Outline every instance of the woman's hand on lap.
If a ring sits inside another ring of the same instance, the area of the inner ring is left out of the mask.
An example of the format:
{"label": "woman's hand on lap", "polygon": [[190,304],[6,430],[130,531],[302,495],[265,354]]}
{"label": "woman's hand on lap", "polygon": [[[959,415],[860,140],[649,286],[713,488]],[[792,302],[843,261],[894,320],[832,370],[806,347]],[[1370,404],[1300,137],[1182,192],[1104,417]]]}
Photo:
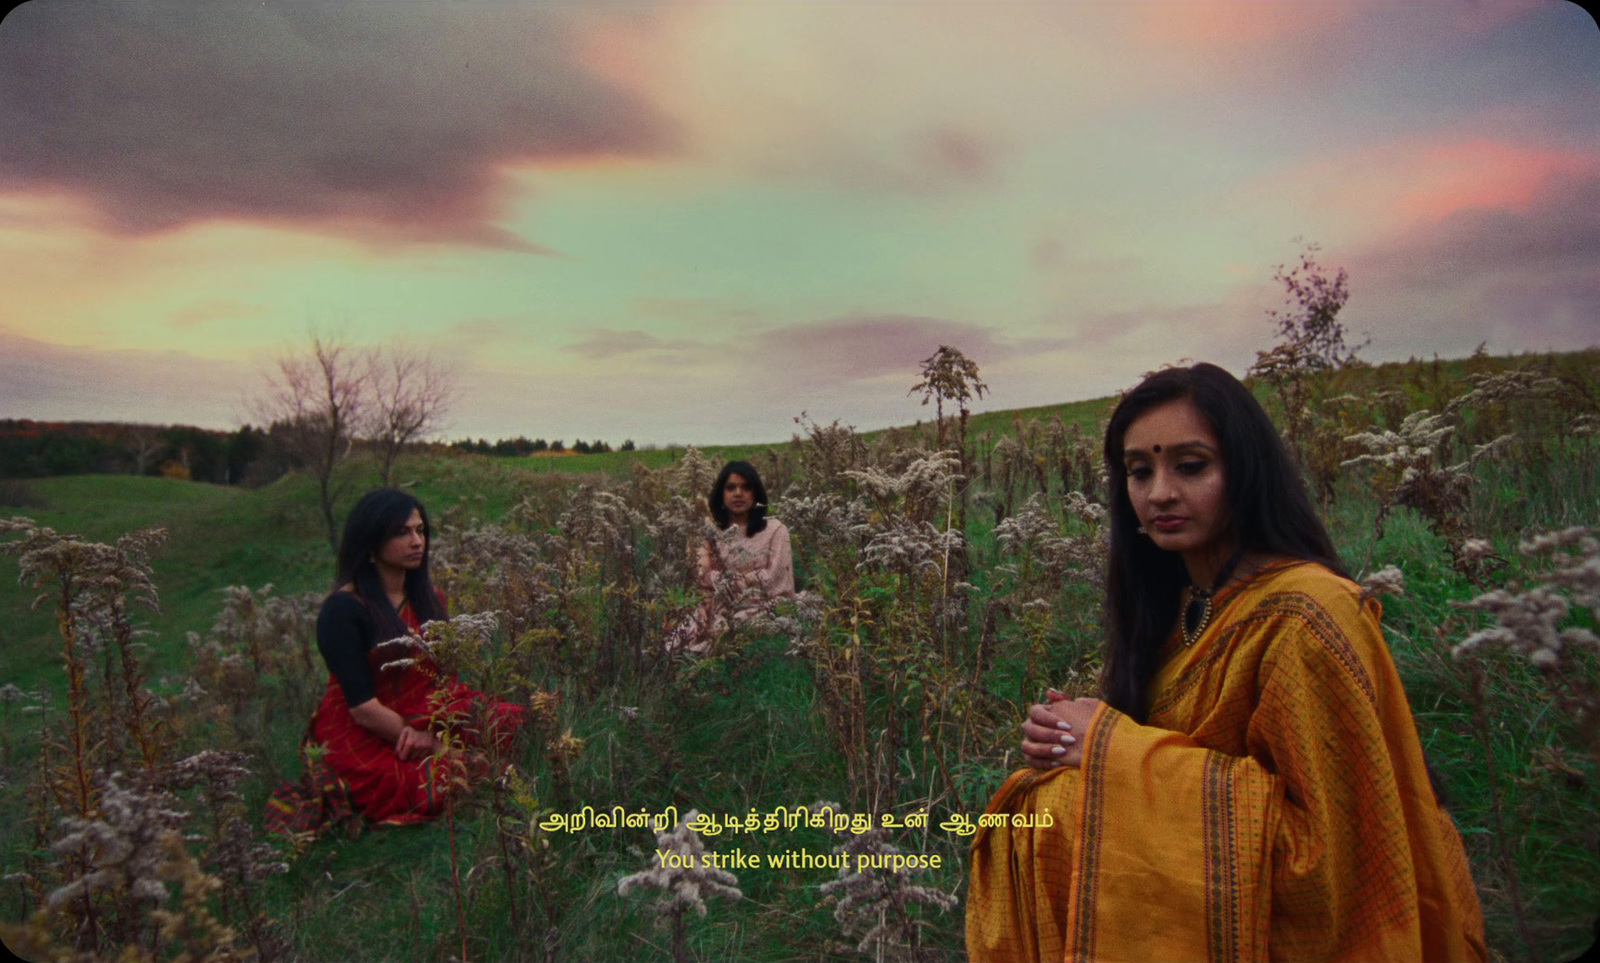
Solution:
{"label": "woman's hand on lap", "polygon": [[1023,738],[1021,745],[1024,760],[1028,766],[1038,769],[1050,769],[1059,766],[1079,766],[1082,762],[1081,740],[1100,705],[1100,700],[1092,698],[1070,700],[1052,688],[1047,694],[1048,702],[1030,706],[1027,718],[1022,724]]}
{"label": "woman's hand on lap", "polygon": [[427,757],[439,749],[439,742],[432,733],[409,726],[403,726],[395,742],[395,755],[402,760],[410,760]]}

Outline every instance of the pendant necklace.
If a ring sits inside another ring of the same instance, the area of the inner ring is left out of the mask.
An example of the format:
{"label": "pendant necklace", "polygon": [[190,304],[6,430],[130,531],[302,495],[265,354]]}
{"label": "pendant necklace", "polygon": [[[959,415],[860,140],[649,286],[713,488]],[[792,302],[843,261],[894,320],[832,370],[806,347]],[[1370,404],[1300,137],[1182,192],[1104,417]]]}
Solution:
{"label": "pendant necklace", "polygon": [[1191,585],[1186,590],[1189,597],[1184,607],[1182,631],[1185,648],[1192,645],[1208,625],[1212,612],[1212,598],[1214,591],[1198,589]]}
{"label": "pendant necklace", "polygon": [[[1193,645],[1209,624],[1213,611],[1213,599],[1216,593],[1231,580],[1237,565],[1244,560],[1245,552],[1239,548],[1220,569],[1210,589],[1201,589],[1191,584],[1185,587],[1186,601],[1183,607],[1183,621],[1181,627],[1185,649]],[[1247,563],[1246,573],[1240,578],[1247,578],[1261,570],[1261,563]]]}

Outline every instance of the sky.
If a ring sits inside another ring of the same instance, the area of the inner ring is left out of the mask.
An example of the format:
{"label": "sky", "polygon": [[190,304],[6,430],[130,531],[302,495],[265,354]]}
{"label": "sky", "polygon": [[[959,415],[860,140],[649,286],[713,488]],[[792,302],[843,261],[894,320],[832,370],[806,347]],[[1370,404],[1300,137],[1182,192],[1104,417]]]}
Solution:
{"label": "sky", "polygon": [[870,429],[930,417],[909,392],[922,360],[947,343],[977,362],[990,391],[977,410],[1025,407],[1113,394],[1164,363],[1209,359],[1241,375],[1274,335],[1268,312],[1283,305],[1273,273],[1315,243],[1319,262],[1350,274],[1344,322],[1371,361],[1600,346],[1600,29],[1584,10],[1563,0],[993,2],[860,0],[675,2],[435,2],[148,4],[132,0],[32,0],[0,21],[0,418],[139,421],[225,428],[248,422],[274,362],[320,336],[429,354],[453,372],[459,393],[439,437],[536,437],[664,444],[786,441],[798,415]]}

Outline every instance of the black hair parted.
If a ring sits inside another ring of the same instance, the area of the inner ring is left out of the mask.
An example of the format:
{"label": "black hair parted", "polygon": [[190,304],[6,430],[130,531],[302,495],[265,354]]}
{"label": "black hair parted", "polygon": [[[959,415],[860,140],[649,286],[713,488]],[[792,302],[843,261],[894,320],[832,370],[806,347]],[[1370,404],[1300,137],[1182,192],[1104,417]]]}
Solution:
{"label": "black hair parted", "polygon": [[346,518],[339,548],[334,592],[349,584],[374,618],[381,641],[406,634],[407,630],[394,605],[389,601],[373,558],[384,543],[402,533],[413,511],[421,516],[425,541],[423,560],[419,567],[405,574],[405,597],[419,621],[441,620],[448,616],[431,582],[429,567],[432,537],[427,513],[420,501],[408,493],[396,488],[380,488],[367,493],[352,507]]}
{"label": "black hair parted", "polygon": [[1186,368],[1167,368],[1150,375],[1121,399],[1108,422],[1103,451],[1108,475],[1111,532],[1105,603],[1108,638],[1103,688],[1106,703],[1143,723],[1148,715],[1147,691],[1156,669],[1156,655],[1177,622],[1180,593],[1189,580],[1181,555],[1163,550],[1138,533],[1139,522],[1128,493],[1123,445],[1128,426],[1150,410],[1178,400],[1189,400],[1210,426],[1219,443],[1234,552],[1218,577],[1223,580],[1246,552],[1316,561],[1338,574],[1346,575],[1329,535],[1314,510],[1295,461],[1260,403],[1238,379],[1217,365],[1202,363]]}
{"label": "black hair parted", "polygon": [[748,514],[745,536],[752,536],[765,530],[768,495],[757,470],[748,461],[736,460],[727,463],[719,472],[708,496],[709,508],[718,529],[726,529],[731,523],[730,514],[724,502],[724,488],[730,476],[736,474],[744,478],[751,486],[754,496],[754,503]]}

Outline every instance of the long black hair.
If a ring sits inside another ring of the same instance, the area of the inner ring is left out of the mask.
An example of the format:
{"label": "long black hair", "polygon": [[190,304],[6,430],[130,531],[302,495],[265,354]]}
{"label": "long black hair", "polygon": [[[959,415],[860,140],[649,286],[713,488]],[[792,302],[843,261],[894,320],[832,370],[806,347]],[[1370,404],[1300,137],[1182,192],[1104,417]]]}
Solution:
{"label": "long black hair", "polygon": [[1130,424],[1152,409],[1186,398],[1208,423],[1220,445],[1233,554],[1218,576],[1223,580],[1246,553],[1253,552],[1317,561],[1340,575],[1346,574],[1324,525],[1316,515],[1296,463],[1266,413],[1248,389],[1224,369],[1204,362],[1189,368],[1169,368],[1151,375],[1123,397],[1111,416],[1103,445],[1109,483],[1111,536],[1106,585],[1107,658],[1103,683],[1105,702],[1143,723],[1148,713],[1147,689],[1156,669],[1155,657],[1176,623],[1180,593],[1189,580],[1181,555],[1163,550],[1138,532],[1139,524],[1127,488],[1123,441]]}
{"label": "long black hair", "polygon": [[754,466],[747,462],[737,460],[727,463],[719,472],[708,497],[710,511],[719,529],[726,529],[731,523],[730,514],[724,502],[724,488],[731,475],[738,474],[750,484],[754,498],[748,516],[745,535],[753,536],[766,528],[767,493],[763,483]]}
{"label": "long black hair", "polygon": [[348,583],[373,616],[381,640],[406,635],[407,629],[386,593],[373,558],[385,542],[403,533],[413,511],[421,516],[425,543],[422,564],[417,568],[406,572],[404,586],[405,597],[420,622],[447,618],[447,614],[432,585],[429,573],[429,555],[431,548],[431,531],[426,510],[414,496],[395,488],[380,488],[369,492],[358,501],[346,518],[339,548],[334,592]]}

